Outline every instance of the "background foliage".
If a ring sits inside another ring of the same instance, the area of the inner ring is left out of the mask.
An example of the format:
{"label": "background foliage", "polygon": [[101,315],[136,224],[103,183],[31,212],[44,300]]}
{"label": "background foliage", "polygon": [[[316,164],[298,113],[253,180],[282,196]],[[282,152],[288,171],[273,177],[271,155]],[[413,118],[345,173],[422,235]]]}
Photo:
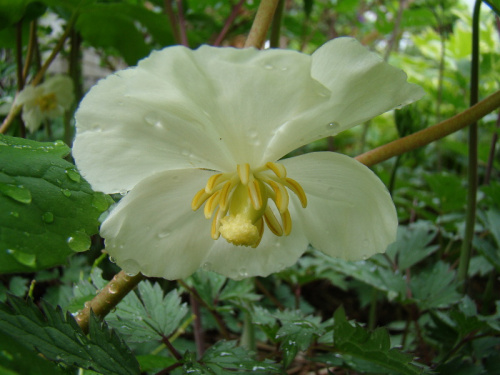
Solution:
{"label": "background foliage", "polygon": [[[28,135],[19,116],[0,141],[0,372],[7,374],[183,374],[267,373],[312,374],[500,374],[500,185],[498,181],[500,163],[496,143],[499,116],[495,112],[481,119],[479,133],[477,216],[473,240],[474,249],[465,285],[457,277],[458,258],[464,235],[467,186],[467,133],[459,132],[426,147],[373,167],[389,188],[398,209],[400,224],[397,241],[384,253],[356,263],[329,258],[311,248],[295,266],[272,276],[235,282],[216,274],[200,271],[181,281],[146,280],[101,322],[93,315],[87,337],[71,315],[84,307],[119,269],[102,253],[103,245],[98,233],[99,218],[117,198],[93,192],[75,168],[68,156],[74,132],[72,114],[83,94],[99,78],[137,61],[156,49],[181,42],[194,48],[203,43],[242,47],[257,9],[257,1],[81,0],[0,0],[0,115],[6,117],[17,90],[24,84],[19,72],[30,50],[33,54],[24,77],[27,83],[37,74],[68,29],[62,49],[46,74],[67,73],[73,80],[77,101],[65,117],[45,121],[38,131]],[[336,137],[320,140],[293,152],[333,150],[353,156],[453,116],[469,107],[471,56],[471,6],[458,0],[284,0],[280,34],[274,26],[270,36],[271,46],[311,52],[331,38],[350,34],[408,73],[410,80],[422,86],[428,94],[422,100],[394,113],[388,113]],[[499,89],[500,75],[499,41],[500,21],[488,4],[498,11],[498,2],[483,3],[480,21],[480,64],[479,91],[481,99]]]}

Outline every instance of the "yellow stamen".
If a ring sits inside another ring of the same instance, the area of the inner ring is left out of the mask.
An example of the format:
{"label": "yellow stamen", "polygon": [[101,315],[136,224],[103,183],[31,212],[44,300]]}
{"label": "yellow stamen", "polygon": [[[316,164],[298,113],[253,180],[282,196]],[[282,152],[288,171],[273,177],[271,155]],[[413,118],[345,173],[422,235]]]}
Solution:
{"label": "yellow stamen", "polygon": [[221,195],[220,191],[217,191],[208,199],[205,205],[204,210],[204,214],[206,219],[208,219],[212,217],[213,213],[217,207],[218,204],[220,199],[220,195]]}
{"label": "yellow stamen", "polygon": [[[292,222],[290,213],[288,209],[290,198],[287,188],[297,196],[304,208],[307,204],[307,198],[304,191],[298,182],[288,177],[285,167],[278,163],[268,162],[264,166],[252,169],[248,163],[237,165],[236,172],[215,174],[209,178],[205,187],[196,193],[191,203],[192,210],[197,210],[204,204],[204,214],[207,219],[212,218],[211,229],[211,237],[216,241],[221,235],[229,242],[238,246],[244,246],[257,247],[261,241],[266,223],[272,234],[277,236],[290,235],[292,228]],[[269,200],[273,201],[282,220],[278,220],[269,204]]]}
{"label": "yellow stamen", "polygon": [[250,177],[250,165],[247,163],[243,164],[245,165],[237,165],[237,172],[242,184],[245,185],[247,185],[249,181]]}
{"label": "yellow stamen", "polygon": [[42,112],[46,112],[57,108],[57,99],[55,94],[54,93],[50,93],[45,95],[44,95],[35,99],[35,102],[39,107]]}
{"label": "yellow stamen", "polygon": [[267,162],[266,165],[266,167],[273,171],[274,173],[277,177],[282,179],[286,178],[286,174],[287,175],[285,167],[281,164],[279,164],[271,162]]}
{"label": "yellow stamen", "polygon": [[283,234],[283,230],[275,215],[270,207],[266,207],[266,209],[264,215],[265,220],[267,225],[273,234],[277,236],[282,236]]}
{"label": "yellow stamen", "polygon": [[211,194],[212,193],[217,181],[222,175],[223,174],[215,174],[217,175],[213,175],[209,178],[205,187],[205,190],[207,194]]}
{"label": "yellow stamen", "polygon": [[192,201],[191,206],[193,211],[195,211],[201,207],[201,206],[211,195],[206,193],[205,190],[206,189],[201,189],[201,190],[197,192]]}
{"label": "yellow stamen", "polygon": [[285,181],[286,181],[285,186],[287,187],[295,193],[298,197],[300,201],[303,208],[307,207],[307,198],[303,189],[299,183],[294,180],[290,178],[286,178]]}

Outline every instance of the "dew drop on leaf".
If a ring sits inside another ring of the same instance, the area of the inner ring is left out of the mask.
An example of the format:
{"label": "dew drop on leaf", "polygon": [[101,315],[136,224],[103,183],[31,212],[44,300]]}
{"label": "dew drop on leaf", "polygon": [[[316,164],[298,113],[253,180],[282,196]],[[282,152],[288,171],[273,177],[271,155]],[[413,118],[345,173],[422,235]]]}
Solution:
{"label": "dew drop on leaf", "polygon": [[61,191],[66,197],[70,197],[71,195],[71,191],[68,189],[61,189]]}
{"label": "dew drop on leaf", "polygon": [[54,220],[54,216],[52,212],[45,212],[42,216],[42,220],[46,223],[52,223]]}
{"label": "dew drop on leaf", "polygon": [[90,248],[91,242],[90,237],[85,233],[80,231],[76,231],[69,237],[67,239],[68,246],[74,251],[76,252],[80,252],[88,250]]}
{"label": "dew drop on leaf", "polygon": [[36,263],[36,256],[35,254],[31,254],[17,250],[11,249],[7,249],[7,253],[11,255],[13,257],[20,263],[26,266],[31,267],[35,267]]}
{"label": "dew drop on leaf", "polygon": [[25,187],[21,185],[8,184],[0,183],[0,192],[12,199],[23,204],[27,204],[31,203],[32,199],[31,192]]}
{"label": "dew drop on leaf", "polygon": [[99,210],[100,211],[105,211],[109,206],[107,198],[105,195],[99,193],[95,193],[92,200],[92,206]]}
{"label": "dew drop on leaf", "polygon": [[66,169],[65,174],[66,172],[67,177],[71,180],[78,183],[79,181],[80,183],[81,177],[80,175],[76,170],[72,169]]}

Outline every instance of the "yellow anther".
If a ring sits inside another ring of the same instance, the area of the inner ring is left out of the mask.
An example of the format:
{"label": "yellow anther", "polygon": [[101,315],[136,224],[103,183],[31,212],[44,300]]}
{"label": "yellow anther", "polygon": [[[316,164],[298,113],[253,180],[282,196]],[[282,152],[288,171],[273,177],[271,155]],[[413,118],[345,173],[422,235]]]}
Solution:
{"label": "yellow anther", "polygon": [[201,189],[201,190],[197,192],[193,199],[191,203],[191,207],[193,211],[194,211],[198,210],[201,206],[210,196],[210,194],[205,193],[205,189]]}
{"label": "yellow anther", "polygon": [[208,199],[205,205],[204,210],[204,214],[206,219],[208,219],[212,217],[213,213],[217,207],[218,204],[220,199],[220,195],[221,195],[220,191],[217,191]]}
{"label": "yellow anther", "polygon": [[289,196],[287,191],[283,185],[275,182],[273,181],[268,181],[268,183],[271,187],[273,190],[275,194],[275,198],[274,200],[278,209],[280,213],[282,213],[286,210],[287,210],[289,202]]}
{"label": "yellow anther", "polygon": [[226,210],[228,207],[229,202],[228,197],[231,190],[232,185],[231,181],[227,181],[222,188],[220,192],[220,199],[219,204],[222,210]]}
{"label": "yellow anther", "polygon": [[250,165],[247,163],[246,163],[242,165],[238,164],[237,167],[237,172],[242,184],[245,185],[247,185],[249,181],[250,177]]}
{"label": "yellow anther", "polygon": [[288,235],[291,233],[292,226],[292,222],[290,214],[288,210],[287,210],[283,213],[281,213],[281,216],[284,234],[287,236]]}
{"label": "yellow anther", "polygon": [[248,187],[248,192],[252,205],[255,210],[259,210],[261,209],[263,205],[263,201],[259,183],[257,179],[253,179],[249,182]]}
{"label": "yellow anther", "polygon": [[42,112],[46,112],[57,108],[57,99],[55,94],[54,93],[50,93],[45,95],[44,95],[35,99],[35,102],[39,107]]}
{"label": "yellow anther", "polygon": [[255,248],[260,244],[264,231],[264,221],[261,217],[255,224],[258,230],[259,236],[258,241],[251,247]]}
{"label": "yellow anther", "polygon": [[220,237],[219,224],[219,213],[220,209],[217,209],[216,215],[212,221],[211,230],[211,235],[212,239],[216,240]]}
{"label": "yellow anther", "polygon": [[[292,228],[292,222],[290,213],[288,209],[290,199],[289,188],[298,198],[304,208],[307,204],[307,198],[302,188],[298,182],[287,177],[286,169],[282,164],[269,162],[262,166],[253,170],[248,163],[237,165],[236,172],[215,174],[208,179],[205,188],[196,193],[191,203],[192,210],[197,210],[204,204],[204,214],[207,219],[212,219],[211,228],[211,236],[215,241],[221,236],[230,243],[239,246],[257,247],[261,241],[266,225],[275,236],[290,235]],[[269,206],[269,200],[274,202],[276,209]],[[274,213],[279,212],[279,218]]]}
{"label": "yellow anther", "polygon": [[274,172],[274,174],[278,177],[282,179],[286,178],[286,174],[287,175],[285,167],[281,164],[271,162],[267,162],[266,165],[267,168]]}
{"label": "yellow anther", "polygon": [[282,236],[283,234],[283,230],[281,226],[273,212],[271,208],[268,206],[265,211],[264,216],[267,225],[273,234],[277,236]]}
{"label": "yellow anther", "polygon": [[205,191],[207,194],[211,194],[212,193],[215,186],[216,186],[217,180],[223,175],[221,174],[216,174],[214,175],[213,175],[209,178],[205,187]]}
{"label": "yellow anther", "polygon": [[286,182],[286,186],[295,193],[298,197],[300,201],[303,208],[307,207],[307,198],[303,189],[299,183],[294,180],[290,178],[286,178],[285,180]]}

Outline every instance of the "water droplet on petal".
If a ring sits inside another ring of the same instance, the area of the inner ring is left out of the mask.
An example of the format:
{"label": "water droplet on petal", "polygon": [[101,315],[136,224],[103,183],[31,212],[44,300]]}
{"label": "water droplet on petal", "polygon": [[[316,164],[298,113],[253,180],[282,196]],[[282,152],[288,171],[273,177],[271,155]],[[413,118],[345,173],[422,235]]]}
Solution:
{"label": "water droplet on petal", "polygon": [[154,113],[149,113],[151,114],[147,114],[144,118],[145,122],[154,127],[158,129],[163,129],[164,127],[162,122],[158,114]]}
{"label": "water droplet on petal", "polygon": [[69,168],[71,169],[66,169],[65,174],[66,172],[67,177],[71,180],[75,182],[80,182],[81,178],[80,174],[74,169],[73,169]]}
{"label": "water droplet on petal", "polygon": [[248,278],[248,273],[246,268],[242,267],[241,269],[240,267],[239,273],[240,277],[246,278],[247,276]]}
{"label": "water droplet on petal", "polygon": [[170,231],[165,231],[158,233],[157,237],[161,239],[170,236]]}
{"label": "water droplet on petal", "polygon": [[20,203],[27,204],[31,203],[32,198],[30,190],[25,187],[21,185],[8,184],[0,183],[0,192],[12,199]]}
{"label": "water droplet on petal", "polygon": [[211,270],[212,266],[212,263],[210,262],[205,262],[202,266],[204,269]]}
{"label": "water droplet on petal", "polygon": [[337,122],[334,121],[327,124],[327,130],[329,130],[329,131],[338,129],[340,126],[341,125]]}
{"label": "water droplet on petal", "polygon": [[91,126],[91,130],[97,132],[102,132],[103,130],[102,126],[100,125],[102,124],[94,124],[92,125]]}
{"label": "water droplet on petal", "polygon": [[76,231],[69,237],[67,239],[68,246],[74,251],[76,252],[80,252],[85,251],[89,249],[91,244],[91,240],[90,238],[85,232],[81,231]]}
{"label": "water droplet on petal", "polygon": [[265,69],[270,70],[274,69],[274,66],[270,64],[268,64],[264,65],[264,67]]}
{"label": "water droplet on petal", "polygon": [[54,216],[52,212],[45,212],[42,216],[42,220],[46,223],[52,223],[54,220]]}

